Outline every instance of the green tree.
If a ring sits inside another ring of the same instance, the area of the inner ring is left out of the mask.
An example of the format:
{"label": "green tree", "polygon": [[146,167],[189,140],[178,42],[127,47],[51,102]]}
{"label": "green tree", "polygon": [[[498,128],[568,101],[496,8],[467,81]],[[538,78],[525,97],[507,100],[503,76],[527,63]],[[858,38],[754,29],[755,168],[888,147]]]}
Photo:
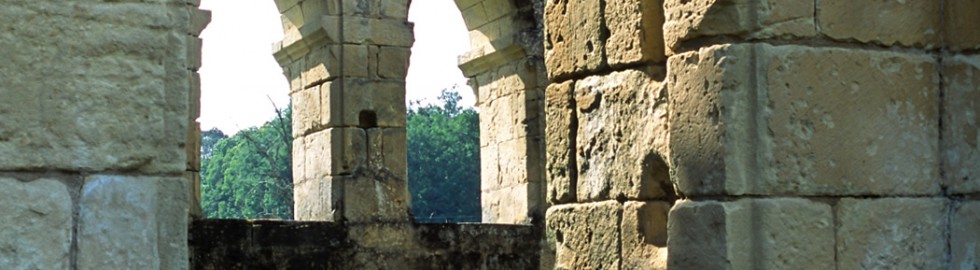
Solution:
{"label": "green tree", "polygon": [[293,210],[291,159],[291,110],[277,111],[277,118],[261,126],[246,129],[228,138],[221,131],[212,130],[202,133],[202,150],[202,206],[205,215],[210,218],[243,219],[265,218],[292,219]]}
{"label": "green tree", "polygon": [[459,106],[460,95],[454,90],[443,90],[439,98],[443,105],[421,105],[416,101],[410,107],[407,117],[408,164],[409,186],[413,201],[412,211],[418,221],[423,222],[478,222],[480,218],[480,178],[479,141],[479,117],[477,112],[471,108],[464,109]]}

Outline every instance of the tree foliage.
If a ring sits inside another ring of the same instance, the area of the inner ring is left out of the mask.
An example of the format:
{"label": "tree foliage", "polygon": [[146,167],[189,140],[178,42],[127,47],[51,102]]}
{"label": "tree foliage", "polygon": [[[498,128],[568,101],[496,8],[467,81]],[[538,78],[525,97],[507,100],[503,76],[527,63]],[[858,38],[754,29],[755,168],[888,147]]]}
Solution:
{"label": "tree foliage", "polygon": [[407,123],[409,188],[413,201],[413,213],[419,222],[478,222],[480,218],[480,178],[479,141],[479,114],[471,108],[464,109],[459,106],[460,95],[456,91],[444,90],[438,98],[444,105],[420,105],[418,101],[413,103],[408,112]]}
{"label": "tree foliage", "polygon": [[277,118],[259,127],[248,128],[230,137],[217,130],[202,132],[202,205],[204,214],[209,218],[242,219],[272,218],[277,219],[292,219],[293,207],[291,160],[291,110],[277,111]]}
{"label": "tree foliage", "polygon": [[[459,107],[460,95],[454,90],[443,90],[439,98],[443,105],[422,105],[415,101],[407,113],[407,139],[409,187],[413,202],[413,212],[418,222],[479,222],[480,216],[479,115],[472,109]],[[202,133],[202,205],[204,213],[208,218],[243,219],[269,218],[291,219],[293,211],[291,160],[291,111],[280,112],[278,118],[261,126],[243,130],[233,136],[229,137],[216,128]]]}

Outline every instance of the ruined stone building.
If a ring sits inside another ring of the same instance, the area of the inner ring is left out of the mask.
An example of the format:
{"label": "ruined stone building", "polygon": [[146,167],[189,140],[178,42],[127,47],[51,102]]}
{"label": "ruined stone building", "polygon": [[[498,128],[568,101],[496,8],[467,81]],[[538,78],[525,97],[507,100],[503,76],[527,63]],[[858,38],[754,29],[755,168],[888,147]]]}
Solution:
{"label": "ruined stone building", "polygon": [[199,96],[200,34],[210,14],[197,8],[198,0],[6,0],[0,10],[0,269],[779,269],[980,269],[980,0],[455,0],[469,30],[473,50],[460,57],[460,68],[476,90],[480,111],[483,224],[416,224],[411,221],[406,169],[404,80],[413,39],[412,24],[406,21],[408,0],[276,0],[286,37],[273,50],[289,81],[294,110],[295,221],[241,221],[201,219],[199,210]]}

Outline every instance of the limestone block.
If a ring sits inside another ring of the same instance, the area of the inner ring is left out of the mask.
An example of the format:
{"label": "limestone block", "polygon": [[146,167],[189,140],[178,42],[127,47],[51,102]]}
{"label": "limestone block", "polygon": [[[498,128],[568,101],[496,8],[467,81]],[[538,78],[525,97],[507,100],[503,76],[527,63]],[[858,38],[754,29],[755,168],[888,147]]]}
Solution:
{"label": "limestone block", "polygon": [[560,0],[556,1],[546,1],[544,29],[545,33],[545,63],[547,67],[548,77],[555,81],[574,74],[580,74],[598,70],[606,65],[605,60],[605,37],[602,31],[606,27],[602,20],[602,0]]}
{"label": "limestone block", "polygon": [[535,67],[532,63],[525,61],[514,61],[491,69],[488,71],[477,75],[475,80],[478,86],[478,100],[481,105],[508,95],[526,92],[527,90],[536,88],[536,85],[546,85],[546,83],[537,84],[537,79],[545,76],[538,76],[539,72],[539,68]]}
{"label": "limestone block", "polygon": [[548,209],[546,219],[548,240],[556,245],[555,269],[619,269],[621,264],[620,259],[620,236],[619,227],[623,214],[622,205],[614,201],[554,206]]}
{"label": "limestone block", "polygon": [[69,256],[71,248],[73,220],[72,213],[72,200],[68,190],[63,183],[50,179],[43,179],[25,182],[9,178],[0,178],[0,239],[0,269],[66,269],[70,267]]}
{"label": "limestone block", "polygon": [[935,59],[927,55],[832,48],[812,48],[793,46],[757,45],[716,46],[672,57],[669,61],[672,117],[670,127],[672,171],[682,194],[692,195],[703,194],[935,194],[939,192],[938,121],[938,76]]}
{"label": "limestone block", "polygon": [[201,90],[200,75],[196,72],[189,72],[188,78],[189,82],[188,105],[189,112],[188,115],[188,122],[196,122],[200,118],[201,104]]}
{"label": "limestone block", "polygon": [[321,99],[324,96],[322,92],[324,88],[329,91],[329,87],[323,87],[319,85],[294,92],[290,94],[292,110],[292,137],[297,138],[328,128],[322,121],[325,105]]}
{"label": "limestone block", "polygon": [[574,150],[577,125],[577,119],[573,96],[574,81],[567,81],[563,83],[550,85],[546,91],[546,151],[547,159],[546,164],[547,193],[548,201],[556,204],[574,201],[576,194],[575,186],[577,175],[576,156]]}
{"label": "limestone block", "polygon": [[488,121],[485,122],[481,121],[485,125],[489,125],[484,129],[488,134],[489,143],[498,144],[526,137],[527,134],[526,119],[527,92],[520,92],[509,95],[503,96],[496,99],[487,101],[481,104],[481,112],[488,114]]}
{"label": "limestone block", "polygon": [[294,219],[300,221],[332,221],[337,222],[342,220],[342,211],[341,207],[343,199],[342,189],[347,176],[327,176],[327,177],[311,179],[302,179],[294,178],[293,198],[294,204]]}
{"label": "limestone block", "polygon": [[357,128],[332,128],[304,136],[303,149],[294,149],[293,152],[303,151],[303,179],[324,179],[329,176],[348,175],[367,166],[368,142],[365,130]]}
{"label": "limestone block", "polygon": [[645,202],[629,201],[624,204],[623,215],[620,232],[621,236],[622,269],[652,269],[666,270],[668,258],[667,241],[668,234],[667,229],[667,220],[671,205],[666,202]]}
{"label": "limestone block", "polygon": [[[290,89],[293,91],[309,88],[322,84],[327,81],[332,80],[341,75],[342,65],[341,57],[342,53],[341,51],[344,47],[337,45],[325,45],[310,49],[299,61],[295,61],[290,68],[299,74],[300,84],[300,89]],[[290,76],[292,81],[297,77]],[[345,56],[344,60],[350,59]]]}
{"label": "limestone block", "polygon": [[184,175],[185,180],[188,181],[189,203],[189,215],[191,219],[200,219],[204,218],[202,206],[202,195],[201,191],[202,187],[201,178],[201,172],[185,172]]}
{"label": "limestone block", "polygon": [[663,198],[673,193],[669,183],[669,175],[665,161],[667,144],[666,94],[660,79],[655,78],[660,71],[656,71],[652,74],[635,70],[630,70],[606,75],[589,77],[575,82],[575,91],[577,111],[576,155],[577,173],[576,193],[579,201],[593,201],[623,198],[634,199],[648,199]]}
{"label": "limestone block", "polygon": [[187,67],[192,71],[198,71],[202,64],[202,51],[203,39],[195,37],[186,37]]}
{"label": "limestone block", "polygon": [[945,107],[943,111],[942,139],[941,143],[946,184],[953,193],[969,193],[980,192],[980,146],[980,56],[969,57],[960,55],[955,55],[950,57],[944,57],[943,64],[944,92],[943,101]]}
{"label": "limestone block", "polygon": [[347,44],[378,45],[410,48],[414,42],[413,31],[413,24],[403,19],[382,19],[357,16],[343,16],[343,36],[329,36],[337,33],[327,31],[329,40],[342,40]]}
{"label": "limestone block", "polygon": [[281,15],[281,20],[283,24],[283,28],[285,32],[289,32],[305,25],[305,21],[303,14],[302,9],[298,3],[301,0],[275,0],[279,11]]}
{"label": "limestone block", "polygon": [[531,224],[530,210],[531,186],[534,184],[526,183],[520,183],[491,189],[482,189],[481,193],[482,223],[513,224]]}
{"label": "limestone block", "polygon": [[481,189],[488,190],[503,186],[502,179],[500,173],[500,156],[498,144],[494,143],[486,146],[481,146],[480,153],[480,157],[481,169],[480,173],[481,179]]}
{"label": "limestone block", "polygon": [[300,0],[297,4],[303,15],[304,22],[312,22],[317,18],[324,15],[337,15],[340,10],[340,1],[334,0]]}
{"label": "limestone block", "polygon": [[186,167],[186,171],[199,172],[201,171],[201,142],[202,138],[201,135],[200,124],[196,122],[192,122],[192,127],[187,130],[186,135],[187,136],[186,140],[185,149],[187,158]]}
{"label": "limestone block", "polygon": [[454,0],[458,8],[462,10],[467,9],[475,5],[484,1],[485,0]]}
{"label": "limestone block", "polygon": [[817,1],[817,13],[820,32],[833,39],[842,40],[856,40],[862,43],[875,43],[887,46],[893,45],[926,48],[939,47],[942,16],[942,1],[864,1],[828,0],[826,1]]}
{"label": "limestone block", "polygon": [[945,253],[946,243],[947,204],[945,199],[917,198],[884,198],[880,199],[842,199],[836,207],[837,227],[837,269],[867,269],[884,268],[909,269],[942,269],[947,267],[942,259]]}
{"label": "limestone block", "polygon": [[188,269],[187,235],[188,217],[188,207],[187,180],[177,177],[151,177],[96,175],[87,178],[81,192],[79,221],[77,237],[78,249],[78,269]]}
{"label": "limestone block", "polygon": [[[296,183],[307,180],[306,173],[306,158],[305,158],[307,150],[305,145],[306,140],[305,137],[298,137],[293,139],[292,143],[291,154],[292,159],[291,164],[292,175],[294,183]],[[295,112],[294,115],[295,118]]]}
{"label": "limestone block", "polygon": [[189,11],[191,16],[191,20],[189,28],[188,34],[195,37],[200,35],[200,34],[211,21],[212,15],[211,10],[202,10],[195,7],[189,7]]}
{"label": "limestone block", "polygon": [[[184,54],[176,55],[170,37],[179,33],[167,30],[176,26],[167,9],[155,4],[117,5],[113,3],[91,2],[68,5],[51,2],[19,2],[6,4],[0,14],[9,30],[0,34],[0,44],[5,48],[0,56],[6,62],[0,69],[5,79],[0,89],[0,161],[1,170],[28,170],[35,169],[97,171],[109,170],[178,173],[185,169],[182,146],[187,120],[187,88],[168,89],[166,61],[186,63]],[[168,123],[183,122],[185,126],[168,129]],[[183,92],[183,98],[174,94],[177,89]],[[187,72],[185,65],[174,71]],[[188,78],[180,78],[180,84],[186,84]],[[183,111],[170,111],[175,107],[182,107]]]}
{"label": "limestone block", "polygon": [[[460,9],[461,14],[467,29],[472,30],[487,23],[490,19],[487,15],[483,4],[484,0],[457,0],[457,5]],[[471,3],[458,3],[461,1],[473,2]]]}
{"label": "limestone block", "polygon": [[388,222],[399,221],[405,222],[409,220],[410,205],[411,205],[406,178],[380,172],[362,173],[343,179],[343,217],[347,222],[356,223]]}
{"label": "limestone block", "polygon": [[528,143],[526,138],[520,138],[504,142],[498,144],[498,159],[501,182],[502,186],[507,186],[521,183],[521,184],[530,182],[528,166]]}
{"label": "limestone block", "polygon": [[339,76],[365,78],[370,78],[374,75],[369,68],[373,68],[369,60],[375,55],[369,54],[369,48],[375,46],[369,46],[353,44],[343,45],[306,45],[311,47],[301,55],[290,58],[290,56],[281,56],[288,60],[279,59],[285,63],[283,67],[286,77],[290,80],[291,92],[294,92],[318,86],[334,80]]}
{"label": "limestone block", "polygon": [[[402,128],[406,125],[405,87],[404,82],[396,81],[381,81],[356,78],[346,78],[341,81],[333,81],[325,83],[320,89],[321,111],[321,123],[327,127],[354,127],[366,125],[371,127]],[[361,123],[362,121],[372,118],[376,123]]]}
{"label": "limestone block", "polygon": [[951,258],[951,269],[975,269],[980,268],[980,241],[980,202],[976,201],[966,201],[957,204],[953,212],[950,236]]}
{"label": "limestone block", "polygon": [[610,33],[606,43],[606,51],[608,64],[614,67],[650,61],[661,62],[666,61],[663,34],[664,14],[662,0],[606,0],[604,13],[605,21]]}
{"label": "limestone block", "polygon": [[781,198],[777,199],[742,199],[730,202],[681,200],[676,202],[669,215],[668,222],[668,246],[669,250],[668,265],[670,269],[834,269],[834,223],[832,210],[829,205],[805,199]]}
{"label": "limestone block", "polygon": [[[469,32],[470,34],[471,47],[478,48],[481,46],[488,46],[495,47],[494,43],[499,44],[501,40],[513,37],[521,28],[526,27],[520,25],[521,22],[510,16],[503,16],[486,22],[478,27]],[[507,1],[498,1],[503,3]]]}
{"label": "limestone block", "polygon": [[816,35],[816,29],[814,19],[814,2],[810,1],[782,0],[734,0],[722,1],[718,0],[702,1],[676,0],[664,0],[665,23],[663,27],[664,38],[669,56],[680,50],[683,42],[701,37],[720,36],[735,36],[751,39],[789,38],[811,37]]}
{"label": "limestone block", "polygon": [[379,62],[378,67],[377,76],[384,79],[391,79],[404,80],[407,74],[411,52],[410,48],[399,47],[381,46],[378,55]]}
{"label": "limestone block", "polygon": [[369,55],[369,46],[359,45],[353,45],[345,44],[343,47],[343,76],[348,77],[371,78],[374,74],[371,73],[369,67],[370,67],[369,60],[371,58]]}
{"label": "limestone block", "polygon": [[383,168],[395,175],[403,178],[407,178],[407,132],[405,128],[386,128],[381,130],[383,154]]}
{"label": "limestone block", "polygon": [[954,51],[972,49],[980,49],[980,28],[976,27],[977,20],[980,20],[980,2],[968,0],[948,0],[942,2],[945,4],[943,10],[944,15],[943,22],[943,38],[946,46]]}

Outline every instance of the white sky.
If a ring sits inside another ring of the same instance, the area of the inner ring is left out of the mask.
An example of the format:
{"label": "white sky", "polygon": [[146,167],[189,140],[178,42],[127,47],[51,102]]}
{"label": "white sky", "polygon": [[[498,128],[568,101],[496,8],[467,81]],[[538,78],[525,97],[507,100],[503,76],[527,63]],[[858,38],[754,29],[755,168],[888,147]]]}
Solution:
{"label": "white sky", "polygon": [[[216,127],[229,135],[245,128],[260,125],[274,117],[273,101],[280,109],[288,105],[288,83],[277,63],[272,56],[272,44],[282,38],[281,21],[273,0],[202,0],[200,8],[212,11],[212,21],[201,35],[204,40],[202,66],[200,70],[202,91],[200,123],[203,131]],[[468,36],[460,14],[452,0],[413,0],[408,20],[415,22],[415,42],[409,71],[406,80],[407,100],[421,100],[434,101],[442,89],[458,84],[465,86],[466,80],[457,67],[457,56],[469,50]],[[462,105],[471,106],[475,103],[472,91],[464,86]]]}

